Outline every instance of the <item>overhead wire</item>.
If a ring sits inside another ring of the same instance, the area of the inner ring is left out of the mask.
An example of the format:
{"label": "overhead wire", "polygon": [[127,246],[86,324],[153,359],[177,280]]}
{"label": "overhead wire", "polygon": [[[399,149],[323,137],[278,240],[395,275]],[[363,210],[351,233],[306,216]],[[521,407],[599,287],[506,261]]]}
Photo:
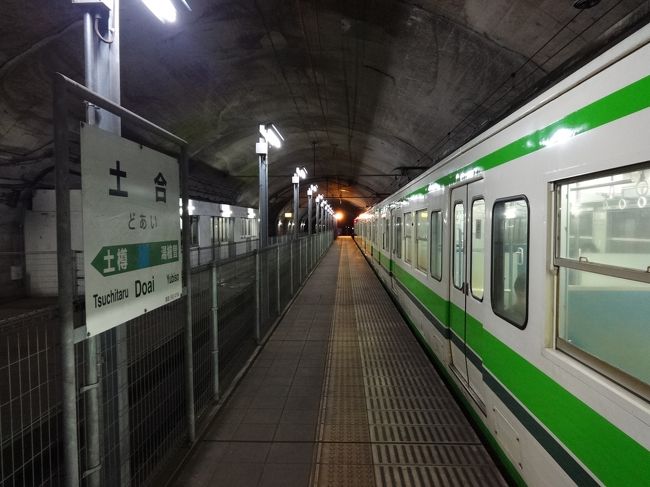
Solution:
{"label": "overhead wire", "polygon": [[[570,45],[598,22],[605,16],[620,4],[623,0],[619,0],[616,4],[611,7],[576,34],[564,44],[553,52],[545,61],[538,65],[540,68],[544,66]],[[497,99],[488,106],[483,108],[483,111],[479,115],[492,108],[518,87],[524,85],[532,76],[534,72],[529,73],[522,79],[513,85],[511,89],[505,92]],[[538,52],[551,42],[555,37],[555,36],[549,40]],[[583,10],[582,10],[572,18],[575,19]],[[533,57],[538,53],[534,53],[532,57]]]}
{"label": "overhead wire", "polygon": [[[517,82],[512,84],[510,89],[501,94],[501,96],[488,105],[488,101],[505,86],[512,82],[517,73],[519,72],[544,49],[576,20],[585,10],[580,10],[559,29],[543,44],[532,54],[523,63],[489,94],[468,114],[459,122],[444,136],[439,139],[426,151],[425,155],[431,158],[431,154],[434,150],[439,148],[442,144],[451,139],[453,133],[464,128],[474,121],[469,119],[474,116],[474,120],[503,100],[503,99],[525,83],[532,77],[535,71],[533,71]],[[597,17],[589,24],[577,33],[568,41],[559,48],[554,51],[544,62],[535,66],[540,70],[560,53],[619,5],[624,1],[620,0]],[[415,161],[418,163],[422,160],[423,156],[421,156]]]}
{"label": "overhead wire", "polygon": [[286,87],[292,99],[292,102],[300,120],[304,132],[313,139],[313,135],[309,133],[310,131],[305,122],[305,118],[302,113],[299,107],[293,90],[280,60],[279,54],[274,42],[268,25],[266,19],[258,2],[258,0],[254,0],[254,4],[272,48],[275,60],[280,70],[280,73],[284,81]]}
{"label": "overhead wire", "polygon": [[301,28],[307,49],[307,53],[311,72],[312,72],[313,82],[315,86],[318,101],[325,128],[325,132],[328,140],[331,145],[331,138],[329,132],[329,121],[324,109],[322,96],[315,67],[314,68],[313,54],[308,34],[306,28],[300,0],[296,0],[296,4]]}

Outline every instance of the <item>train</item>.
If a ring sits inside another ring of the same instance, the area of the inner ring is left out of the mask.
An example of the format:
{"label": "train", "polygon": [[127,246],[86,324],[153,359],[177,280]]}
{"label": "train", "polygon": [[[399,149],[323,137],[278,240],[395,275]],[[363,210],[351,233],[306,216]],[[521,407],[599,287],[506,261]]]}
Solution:
{"label": "train", "polygon": [[355,240],[427,351],[515,482],[522,485],[650,486],[650,171],[650,26],[644,26],[511,113],[384,200],[355,218]]}
{"label": "train", "polygon": [[[188,211],[190,215],[190,237],[191,243],[190,256],[192,266],[204,265],[215,259],[225,259],[256,250],[258,246],[258,230],[259,226],[258,209],[188,199]],[[34,191],[29,210],[25,210],[24,238],[25,246],[24,261],[26,284],[26,292],[33,297],[50,297],[58,295],[58,286],[56,266],[56,230],[55,191],[40,189]],[[83,245],[81,227],[81,190],[70,190],[72,222],[72,247],[75,258],[76,293],[82,296],[84,291],[83,268]],[[179,207],[179,225],[181,225]]]}

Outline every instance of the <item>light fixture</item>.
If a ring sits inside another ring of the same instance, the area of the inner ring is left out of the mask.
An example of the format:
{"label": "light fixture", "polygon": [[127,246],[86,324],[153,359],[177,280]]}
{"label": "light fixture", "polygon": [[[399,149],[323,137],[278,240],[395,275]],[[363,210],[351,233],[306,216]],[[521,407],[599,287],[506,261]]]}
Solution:
{"label": "light fixture", "polygon": [[144,4],[161,22],[166,23],[172,23],[176,21],[177,13],[175,8],[171,0],[142,0]]}
{"label": "light fixture", "polygon": [[591,8],[600,3],[600,0],[578,0],[574,2],[573,7],[577,9],[582,10]]}
{"label": "light fixture", "polygon": [[293,217],[293,213],[289,212],[285,212],[287,213],[284,213],[284,217],[288,219],[292,218]]}
{"label": "light fixture", "polygon": [[[193,200],[189,199],[188,200],[187,209],[189,215],[193,215],[194,210],[196,210],[196,208],[193,203]],[[179,214],[182,215],[182,198],[179,198]]]}
{"label": "light fixture", "polygon": [[307,177],[307,169],[304,167],[297,167],[296,170],[296,174],[299,178],[304,179]]}
{"label": "light fixture", "polygon": [[343,213],[339,211],[335,215],[336,220],[342,220],[344,217]]}
{"label": "light fixture", "polygon": [[282,143],[285,139],[274,124],[268,124],[264,125],[259,125],[259,131],[261,136],[271,145],[277,149],[281,148]]}

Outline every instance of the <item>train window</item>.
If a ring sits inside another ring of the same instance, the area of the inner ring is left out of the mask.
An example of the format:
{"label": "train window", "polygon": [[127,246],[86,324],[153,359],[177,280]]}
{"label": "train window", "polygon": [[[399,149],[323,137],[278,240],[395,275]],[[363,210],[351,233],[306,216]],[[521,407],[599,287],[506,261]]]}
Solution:
{"label": "train window", "polygon": [[428,240],[429,236],[429,222],[427,209],[415,212],[416,224],[416,267],[424,272],[428,272],[429,244]]}
{"label": "train window", "polygon": [[645,170],[621,172],[603,177],[579,180],[559,185],[558,197],[559,222],[558,242],[560,258],[637,270],[646,272],[650,263],[650,207],[648,203],[648,187],[650,176],[650,166]]}
{"label": "train window", "polygon": [[465,250],[464,246],[465,232],[465,210],[463,202],[459,202],[454,204],[454,220],[453,243],[454,247],[453,254],[453,286],[462,291],[464,285],[465,273]]}
{"label": "train window", "polygon": [[255,219],[247,218],[240,218],[240,232],[242,238],[250,238],[257,237],[257,227]]}
{"label": "train window", "polygon": [[388,250],[389,240],[389,222],[387,218],[383,218],[384,223],[383,234],[383,250]]}
{"label": "train window", "polygon": [[190,230],[191,246],[199,246],[199,215],[190,215]]}
{"label": "train window", "polygon": [[472,207],[471,256],[470,286],[473,297],[482,301],[484,294],[484,234],[483,227],[485,219],[485,201],[482,199],[473,200]]}
{"label": "train window", "polygon": [[441,211],[438,210],[431,212],[431,218],[430,222],[431,228],[431,264],[430,268],[432,277],[440,281],[442,277],[443,228],[443,221]]}
{"label": "train window", "polygon": [[554,264],[559,268],[557,320],[557,348],[606,375],[625,387],[650,400],[650,363],[647,346],[650,341],[650,329],[647,325],[650,312],[650,208],[647,204],[650,166],[647,164],[630,169],[584,177],[556,184],[556,243]]}
{"label": "train window", "polygon": [[394,245],[395,247],[394,252],[398,258],[402,258],[402,221],[401,217],[396,217],[395,222],[396,220],[395,229],[395,238]]}
{"label": "train window", "polygon": [[497,201],[493,209],[491,298],[493,311],[499,316],[516,326],[523,329],[526,325],[528,312],[528,257],[529,235],[529,208],[527,200],[523,197]]}
{"label": "train window", "polygon": [[229,218],[221,217],[214,217],[214,238],[215,244],[217,244],[229,241]]}
{"label": "train window", "polygon": [[404,213],[404,260],[410,264],[412,260],[412,227],[413,223],[412,218],[412,213]]}

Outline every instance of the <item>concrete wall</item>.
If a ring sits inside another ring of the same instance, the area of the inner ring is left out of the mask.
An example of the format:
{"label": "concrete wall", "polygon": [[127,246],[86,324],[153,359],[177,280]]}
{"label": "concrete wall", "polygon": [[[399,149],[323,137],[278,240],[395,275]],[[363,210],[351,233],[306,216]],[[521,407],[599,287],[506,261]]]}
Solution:
{"label": "concrete wall", "polygon": [[[34,193],[31,212],[26,210],[24,220],[26,285],[30,296],[54,296],[58,295],[56,229],[55,192],[48,190],[39,190]],[[72,247],[74,251],[82,251],[83,245],[80,208],[81,204],[81,192],[77,190],[72,190],[70,196],[72,235]],[[75,254],[77,261],[78,276],[83,275],[82,254]],[[81,284],[80,279],[77,284]]]}
{"label": "concrete wall", "polygon": [[7,300],[25,295],[25,286],[23,264],[23,234],[21,225],[22,215],[22,209],[10,207],[0,203],[0,300]]}

